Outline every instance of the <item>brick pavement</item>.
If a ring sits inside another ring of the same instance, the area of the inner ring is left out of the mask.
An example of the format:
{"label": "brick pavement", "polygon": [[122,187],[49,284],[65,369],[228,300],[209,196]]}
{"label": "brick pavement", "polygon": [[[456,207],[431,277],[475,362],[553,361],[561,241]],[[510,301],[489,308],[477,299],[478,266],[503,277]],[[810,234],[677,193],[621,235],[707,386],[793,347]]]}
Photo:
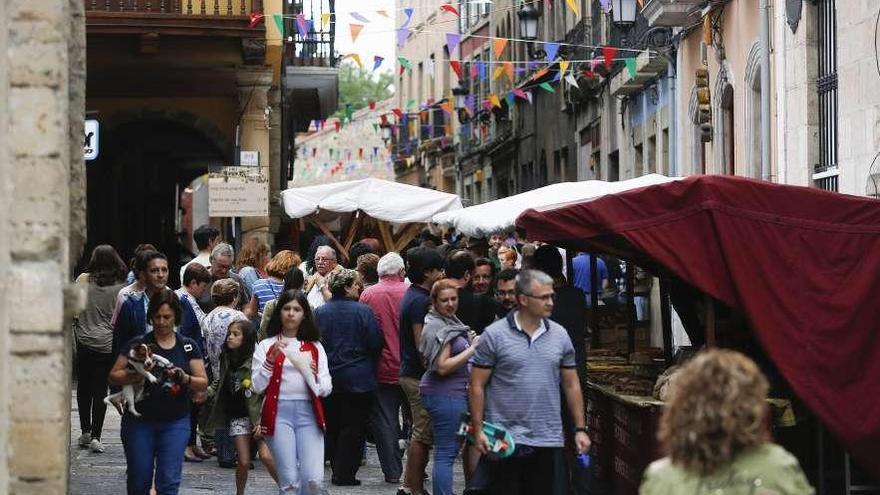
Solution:
{"label": "brick pavement", "polygon": [[[70,447],[70,484],[69,493],[73,495],[117,495],[125,493],[125,460],[120,438],[120,417],[114,410],[108,410],[102,440],[107,452],[100,454],[77,448],[76,441],[80,432],[75,396],[72,401]],[[234,470],[219,468],[215,458],[201,463],[184,463],[184,472],[180,495],[219,494],[234,494]],[[358,477],[364,484],[359,487],[335,487],[329,484],[330,475],[329,468],[325,474],[325,495],[394,495],[398,486],[385,483],[374,447],[368,444],[366,465],[359,470]],[[276,486],[261,464],[257,462],[256,469],[252,470],[248,485],[247,493],[257,495],[278,494]],[[456,467],[456,492],[460,494],[463,482],[460,462]]]}

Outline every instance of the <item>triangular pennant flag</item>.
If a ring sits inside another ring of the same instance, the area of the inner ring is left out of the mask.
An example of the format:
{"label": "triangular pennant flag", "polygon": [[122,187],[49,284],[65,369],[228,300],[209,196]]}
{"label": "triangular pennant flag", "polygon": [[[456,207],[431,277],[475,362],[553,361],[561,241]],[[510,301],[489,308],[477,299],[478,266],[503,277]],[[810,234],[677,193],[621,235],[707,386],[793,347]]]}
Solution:
{"label": "triangular pennant flag", "polygon": [[570,64],[570,62],[565,60],[561,60],[559,63],[559,71],[563,76],[567,72]]}
{"label": "triangular pennant flag", "polygon": [[307,39],[309,40],[313,40],[314,38],[314,33],[316,33],[316,31],[314,27],[314,21],[310,19],[309,18],[306,22]]}
{"label": "triangular pennant flag", "polygon": [[374,131],[374,132],[378,132],[379,128],[379,124],[377,123],[372,123],[372,124]]}
{"label": "triangular pennant flag", "polygon": [[514,93],[513,92],[509,92],[506,96],[506,100],[508,105],[508,107],[512,107],[514,105],[515,97]]}
{"label": "triangular pennant flag", "polygon": [[576,17],[579,17],[579,11],[578,7],[577,2],[576,0],[566,0],[566,4],[572,11]]}
{"label": "triangular pennant flag", "polygon": [[306,25],[306,20],[304,14],[296,14],[296,23],[299,33],[302,38],[306,38],[308,34],[307,26]]}
{"label": "triangular pennant flag", "polygon": [[499,97],[495,94],[490,94],[488,98],[493,107],[496,107],[501,108],[501,105]]}
{"label": "triangular pennant flag", "polygon": [[482,101],[482,106],[487,112],[491,112],[493,106],[492,102],[488,99]]}
{"label": "triangular pennant flag", "polygon": [[475,113],[475,104],[474,95],[467,95],[465,99],[465,107],[468,111],[470,115],[474,115]]}
{"label": "triangular pennant flag", "polygon": [[404,115],[401,109],[399,108],[396,108],[392,109],[392,111],[399,119],[403,119]]}
{"label": "triangular pennant flag", "polygon": [[461,62],[457,60],[450,60],[450,66],[457,76],[459,80],[463,80]]}
{"label": "triangular pennant flag", "polygon": [[504,72],[504,70],[505,70],[503,66],[497,66],[493,73],[492,79],[493,81],[498,79]]}
{"label": "triangular pennant flag", "polygon": [[407,110],[411,109],[416,103],[416,100],[411,98],[410,98],[407,103],[406,106]]}
{"label": "triangular pennant flag", "polygon": [[595,58],[590,61],[590,69],[588,69],[592,72],[595,72],[596,68],[601,64],[603,63],[603,59]]}
{"label": "triangular pennant flag", "polygon": [[512,93],[516,96],[522,99],[528,99],[526,92],[521,89],[515,89]]}
{"label": "triangular pennant flag", "polygon": [[362,15],[356,12],[352,12],[351,11],[350,16],[356,20],[363,23],[369,23],[370,21]]}
{"label": "triangular pennant flag", "polygon": [[349,26],[351,35],[352,43],[356,42],[356,40],[360,33],[364,27],[364,25],[351,23]]}
{"label": "triangular pennant flag", "polygon": [[537,80],[549,73],[549,69],[545,67],[536,72],[532,77],[532,80]]}
{"label": "triangular pennant flag", "polygon": [[514,66],[512,62],[505,62],[504,61],[503,66],[505,73],[512,84],[514,81]]}
{"label": "triangular pennant flag", "polygon": [[341,126],[341,122],[337,120],[337,121],[334,122],[335,129],[337,133],[340,132]]}
{"label": "triangular pennant flag", "polygon": [[602,49],[604,62],[606,69],[610,71],[611,69],[614,58],[619,48],[612,46],[603,46]]}
{"label": "triangular pennant flag", "polygon": [[460,35],[455,33],[447,33],[446,36],[447,45],[449,54],[453,55],[460,41]]}
{"label": "triangular pennant flag", "polygon": [[434,79],[434,76],[435,62],[433,58],[427,61],[426,66],[426,71],[430,78]]}
{"label": "triangular pennant flag", "polygon": [[569,74],[565,77],[565,81],[569,83],[571,86],[578,87],[578,84],[574,74]]}
{"label": "triangular pennant flag", "polygon": [[405,68],[408,72],[412,73],[412,68],[409,61],[406,58],[402,57],[398,57],[398,60],[402,68]]}
{"label": "triangular pennant flag", "polygon": [[363,69],[363,65],[359,54],[354,53],[344,56],[350,58],[351,58],[360,69]]}
{"label": "triangular pennant flag", "polygon": [[560,43],[545,43],[546,60],[549,62],[553,62],[556,58],[560,47]]}
{"label": "triangular pennant flag", "polygon": [[603,10],[607,13],[610,12],[611,7],[610,6],[610,0],[599,0],[600,5]]}
{"label": "triangular pennant flag", "polygon": [[405,8],[403,11],[407,19],[404,23],[403,26],[408,26],[412,19],[413,14],[414,10],[413,8]]}
{"label": "triangular pennant flag", "polygon": [[377,14],[387,18],[390,18],[388,14],[385,10],[379,10],[375,12],[377,13]]}
{"label": "triangular pennant flag", "polygon": [[552,87],[550,83],[546,82],[539,84],[539,87],[549,92],[554,93],[555,93],[555,89]]}
{"label": "triangular pennant flag", "polygon": [[628,72],[631,79],[633,79],[636,77],[637,69],[636,58],[626,58],[624,61]]}
{"label": "triangular pennant flag", "polygon": [[493,48],[496,59],[500,59],[508,43],[508,39],[498,38],[493,39]]}
{"label": "triangular pennant flag", "polygon": [[470,77],[474,79],[476,79],[479,75],[479,69],[476,63],[470,65]]}
{"label": "triangular pennant flag", "polygon": [[264,15],[261,13],[255,12],[251,12],[249,15],[249,27],[253,28],[257,26],[258,25],[260,21],[264,19]]}
{"label": "triangular pennant flag", "polygon": [[403,27],[397,30],[397,42],[398,48],[402,48],[406,42],[409,32],[407,28]]}
{"label": "triangular pennant flag", "polygon": [[374,65],[372,70],[374,71],[378,69],[382,64],[384,60],[384,58],[380,56],[376,55],[375,57],[374,55]]}
{"label": "triangular pennant flag", "polygon": [[447,101],[443,103],[442,102],[441,107],[447,115],[452,115],[453,112],[452,103],[448,101]]}
{"label": "triangular pennant flag", "polygon": [[531,106],[532,103],[533,105],[533,91],[529,91],[531,92],[526,93],[526,98]]}
{"label": "triangular pennant flag", "polygon": [[370,110],[375,110],[376,108],[376,101],[374,100],[370,100],[368,105]]}
{"label": "triangular pennant flag", "polygon": [[282,15],[278,14],[273,14],[275,15],[272,15],[274,23],[275,23],[276,27],[281,35],[282,39],[284,36],[284,24]]}
{"label": "triangular pennant flag", "polygon": [[326,28],[329,27],[331,17],[331,13],[322,13],[321,18],[321,22],[322,28]]}
{"label": "triangular pennant flag", "polygon": [[459,11],[452,5],[448,4],[440,5],[440,9],[444,11],[449,12],[457,16],[460,16]]}

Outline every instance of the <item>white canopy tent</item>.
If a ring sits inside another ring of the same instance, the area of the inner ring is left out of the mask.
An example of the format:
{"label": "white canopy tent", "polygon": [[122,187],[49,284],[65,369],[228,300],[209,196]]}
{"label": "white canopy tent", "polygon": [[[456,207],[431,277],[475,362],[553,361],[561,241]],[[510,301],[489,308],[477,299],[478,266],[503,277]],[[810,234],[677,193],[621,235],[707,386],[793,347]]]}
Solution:
{"label": "white canopy tent", "polygon": [[444,225],[454,226],[459,232],[472,237],[487,237],[492,234],[512,229],[518,216],[529,208],[540,208],[572,202],[593,199],[609,194],[618,193],[629,190],[674,181],[680,179],[657,174],[650,174],[636,178],[615,182],[595,180],[559,183],[546,186],[519,194],[458,210],[442,212],[434,215],[433,222]]}
{"label": "white canopy tent", "polygon": [[[437,214],[461,209],[462,205],[459,196],[429,189],[373,178],[333,183],[289,189],[282,192],[282,204],[287,215],[313,225],[330,238],[344,258],[348,259],[348,251],[355,239],[376,234],[385,251],[399,251]],[[330,223],[340,219],[340,232],[345,235],[337,237],[332,231]]]}

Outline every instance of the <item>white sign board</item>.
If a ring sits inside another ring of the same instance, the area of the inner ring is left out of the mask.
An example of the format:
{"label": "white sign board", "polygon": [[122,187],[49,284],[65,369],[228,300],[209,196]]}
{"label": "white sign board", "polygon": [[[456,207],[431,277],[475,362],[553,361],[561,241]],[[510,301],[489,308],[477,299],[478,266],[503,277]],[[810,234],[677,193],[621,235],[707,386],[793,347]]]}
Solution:
{"label": "white sign board", "polygon": [[84,140],[83,144],[84,148],[84,159],[87,161],[93,160],[97,158],[99,154],[99,133],[100,127],[99,122],[95,119],[87,119],[84,123]]}
{"label": "white sign board", "polygon": [[240,166],[245,167],[259,167],[259,151],[240,151]]}
{"label": "white sign board", "polygon": [[258,173],[246,173],[240,169],[229,167],[222,173],[211,173],[208,180],[209,190],[209,217],[265,217],[269,215],[269,183],[267,179]]}

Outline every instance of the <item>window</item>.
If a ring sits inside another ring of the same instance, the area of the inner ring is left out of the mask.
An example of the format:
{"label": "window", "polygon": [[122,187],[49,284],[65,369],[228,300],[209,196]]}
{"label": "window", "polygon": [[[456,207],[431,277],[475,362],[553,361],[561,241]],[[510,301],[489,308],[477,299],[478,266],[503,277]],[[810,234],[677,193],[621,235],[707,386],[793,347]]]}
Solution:
{"label": "window", "polygon": [[647,143],[647,152],[643,174],[655,173],[657,171],[656,166],[657,146],[657,142],[656,135],[653,135],[648,138]]}
{"label": "window", "polygon": [[638,177],[643,174],[644,153],[642,144],[639,144],[634,147],[634,160],[631,178]]}
{"label": "window", "polygon": [[722,73],[719,77],[716,93],[717,97],[715,112],[715,173],[728,175],[735,173],[735,148],[734,141],[735,137],[734,100],[734,92],[733,88],[726,78],[726,74]]}
{"label": "window", "polygon": [[662,130],[662,140],[661,144],[662,148],[661,157],[661,161],[658,168],[658,173],[665,175],[670,175],[669,148],[670,141],[669,140],[669,128]]}
{"label": "window", "polygon": [[747,163],[749,168],[748,174],[755,178],[762,178],[762,136],[761,131],[762,109],[761,102],[762,92],[761,83],[760,44],[756,42],[751,49],[747,60],[745,82],[748,95],[746,102]]}
{"label": "window", "polygon": [[838,111],[838,97],[836,7],[836,0],[818,0],[818,77],[816,83],[818,96],[819,118],[819,163],[814,165],[813,181],[815,186],[821,189],[838,191],[838,131],[837,127]]}
{"label": "window", "polygon": [[608,176],[607,180],[610,182],[618,181],[620,176],[619,171],[619,151],[614,151],[608,155]]}

